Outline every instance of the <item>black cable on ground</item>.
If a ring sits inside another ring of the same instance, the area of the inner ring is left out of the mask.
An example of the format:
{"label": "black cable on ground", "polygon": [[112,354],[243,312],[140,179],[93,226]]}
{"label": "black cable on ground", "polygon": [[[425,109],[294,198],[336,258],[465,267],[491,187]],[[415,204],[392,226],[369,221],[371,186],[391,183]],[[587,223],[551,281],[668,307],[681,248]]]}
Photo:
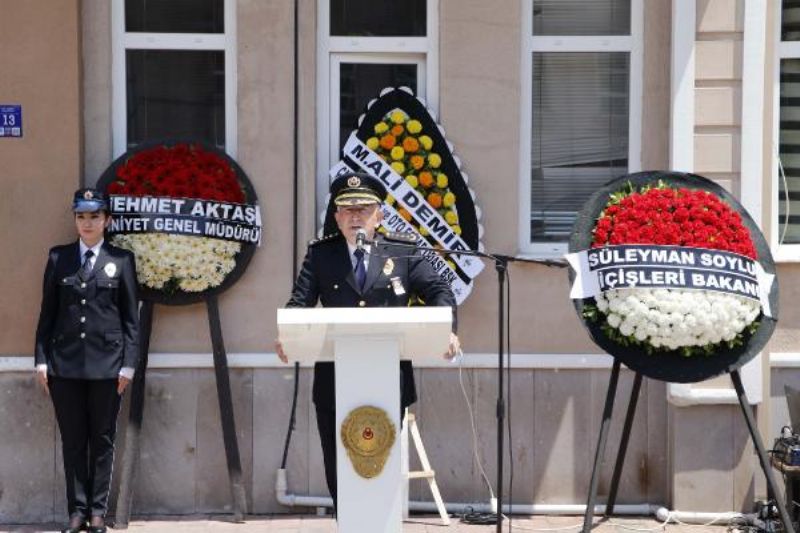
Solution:
{"label": "black cable on ground", "polygon": [[497,515],[493,513],[486,513],[476,512],[470,507],[468,507],[464,514],[460,515],[460,519],[463,523],[479,525],[488,525],[497,523]]}

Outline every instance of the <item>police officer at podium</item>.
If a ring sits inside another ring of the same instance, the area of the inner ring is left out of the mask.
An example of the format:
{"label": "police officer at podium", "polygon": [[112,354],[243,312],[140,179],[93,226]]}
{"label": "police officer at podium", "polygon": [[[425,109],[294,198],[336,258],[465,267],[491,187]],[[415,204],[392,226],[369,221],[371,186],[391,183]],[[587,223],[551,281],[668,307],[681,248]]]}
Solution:
{"label": "police officer at podium", "polygon": [[132,252],[114,247],[104,240],[104,230],[111,222],[104,194],[94,189],[81,189],[75,193],[72,206],[78,241],[50,249],[44,276],[42,302],[36,335],[35,358],[37,380],[52,399],[62,441],[69,523],[62,531],[69,533],[84,531],[102,533],[106,531],[105,520],[112,469],[116,423],[122,394],[132,379],[138,356],[138,306],[135,262]]}
{"label": "police officer at podium", "polygon": [[[386,189],[379,180],[367,174],[350,172],[335,179],[330,188],[333,213],[339,231],[310,242],[303,264],[286,307],[315,307],[319,301],[324,307],[405,307],[414,296],[431,306],[451,306],[453,310],[453,331],[455,331],[455,298],[448,284],[438,276],[429,263],[411,246],[417,241],[407,233],[388,233],[382,236],[375,231],[384,217],[380,207],[386,197]],[[316,362],[314,369],[313,396],[325,467],[326,481],[335,505],[337,500],[336,455],[335,371],[333,362]],[[401,361],[401,406],[403,410],[417,400],[411,361]],[[447,357],[452,357],[459,349],[458,337],[452,332]],[[276,351],[281,360],[288,362],[280,342],[276,342]]]}

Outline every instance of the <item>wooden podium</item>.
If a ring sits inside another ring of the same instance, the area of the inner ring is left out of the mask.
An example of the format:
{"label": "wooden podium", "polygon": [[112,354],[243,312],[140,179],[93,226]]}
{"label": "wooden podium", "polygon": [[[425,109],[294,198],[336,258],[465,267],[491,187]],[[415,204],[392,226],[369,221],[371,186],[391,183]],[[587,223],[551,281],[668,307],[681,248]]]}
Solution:
{"label": "wooden podium", "polygon": [[[432,358],[441,358],[447,352],[453,311],[450,307],[406,307],[401,308],[312,308],[278,309],[277,316],[279,339],[287,356],[291,359],[310,364],[317,361],[336,361],[337,467],[338,489],[338,531],[345,533],[400,533],[402,525],[403,484],[400,455],[400,358],[417,362]],[[395,426],[396,436],[381,474],[371,478],[361,477],[354,468],[340,437],[341,424],[352,410],[363,406],[375,406],[385,411]]]}

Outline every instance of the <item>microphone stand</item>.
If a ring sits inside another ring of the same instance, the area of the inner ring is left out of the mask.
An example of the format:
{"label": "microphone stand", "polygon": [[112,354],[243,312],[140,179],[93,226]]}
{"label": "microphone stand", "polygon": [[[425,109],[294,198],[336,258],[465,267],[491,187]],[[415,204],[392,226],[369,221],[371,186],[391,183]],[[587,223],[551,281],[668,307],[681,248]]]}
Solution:
{"label": "microphone stand", "polygon": [[[392,246],[418,251],[432,251],[440,254],[473,256],[488,259],[494,261],[497,274],[498,290],[498,393],[496,407],[497,429],[497,492],[496,533],[502,533],[503,507],[503,463],[504,441],[503,431],[505,420],[504,379],[503,375],[504,369],[505,341],[505,288],[507,276],[508,264],[512,262],[518,262],[543,265],[551,267],[566,267],[568,263],[561,261],[528,259],[499,254],[493,254],[472,250],[466,250],[450,251],[428,246],[391,241]],[[381,245],[386,241],[364,240],[365,244]],[[410,255],[406,257],[416,257],[425,258],[417,255]],[[379,254],[370,254],[376,257],[384,257]]]}

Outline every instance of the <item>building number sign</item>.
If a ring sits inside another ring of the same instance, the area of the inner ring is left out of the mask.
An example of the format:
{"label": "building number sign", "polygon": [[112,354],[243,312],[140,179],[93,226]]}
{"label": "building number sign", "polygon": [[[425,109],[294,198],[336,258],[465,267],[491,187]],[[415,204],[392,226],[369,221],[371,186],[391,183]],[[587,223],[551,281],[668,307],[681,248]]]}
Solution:
{"label": "building number sign", "polygon": [[4,105],[0,104],[0,137],[22,137],[22,112],[21,105]]}

